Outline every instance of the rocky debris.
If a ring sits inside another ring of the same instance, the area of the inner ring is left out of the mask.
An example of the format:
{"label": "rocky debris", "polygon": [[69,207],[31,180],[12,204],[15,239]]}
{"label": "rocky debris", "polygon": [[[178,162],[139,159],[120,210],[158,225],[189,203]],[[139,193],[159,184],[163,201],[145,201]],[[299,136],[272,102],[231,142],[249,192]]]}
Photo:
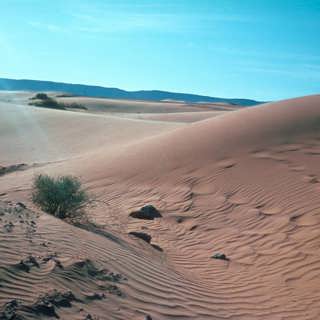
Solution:
{"label": "rocky debris", "polygon": [[27,209],[24,204],[20,202],[16,203],[0,201],[0,231],[9,233],[14,232],[16,228],[25,230],[28,236],[32,234],[36,231],[37,227],[35,220],[37,218],[37,214]]}
{"label": "rocky debris", "polygon": [[59,292],[55,290],[52,294],[47,295],[48,300],[57,307],[71,307],[71,302],[75,301],[77,300],[73,293],[71,291],[67,291],[63,293]]}
{"label": "rocky debris", "polygon": [[7,233],[8,232],[9,233],[13,231],[14,225],[12,222],[10,222],[8,223],[3,226]]}
{"label": "rocky debris", "polygon": [[44,316],[59,318],[58,314],[56,313],[56,309],[54,305],[52,303],[45,301],[39,301],[31,307],[30,306],[30,311],[35,313],[37,314],[46,315]]}
{"label": "rocky debris", "polygon": [[143,232],[139,232],[131,231],[133,232],[129,232],[129,234],[141,239],[148,243],[152,242],[151,241],[152,236],[151,238],[151,236]]}
{"label": "rocky debris", "polygon": [[107,291],[111,294],[116,295],[120,297],[124,296],[123,295],[122,291],[120,290],[118,286],[114,285],[108,285],[106,288]]}
{"label": "rocky debris", "polygon": [[127,279],[120,274],[119,274],[111,272],[105,269],[101,269],[97,267],[96,266],[91,260],[87,259],[79,261],[78,261],[73,264],[69,269],[73,269],[74,267],[78,272],[80,271],[83,276],[87,276],[101,281],[120,282],[121,280],[125,280]]}
{"label": "rocky debris", "polygon": [[[102,268],[98,268],[90,259],[83,260],[77,261],[71,265],[64,267],[60,272],[73,274],[75,272],[80,276],[84,278],[88,278],[94,281],[98,286],[99,290],[113,294],[119,296],[123,296],[123,294],[118,286],[109,283],[119,283],[124,280],[128,280],[120,274],[114,273]],[[94,295],[96,296],[92,296],[92,300],[99,299],[98,295]],[[99,297],[102,298],[102,296]]]}
{"label": "rocky debris", "polygon": [[41,242],[40,245],[44,247],[48,247],[48,244],[51,242]]}
{"label": "rocky debris", "polygon": [[120,274],[115,273],[111,272],[109,272],[105,270],[104,273],[105,271],[103,278],[102,276],[102,280],[113,282],[117,282],[118,283],[123,280],[128,280]]}
{"label": "rocky debris", "polygon": [[62,293],[56,290],[39,297],[37,301],[31,305],[24,305],[15,299],[5,304],[3,308],[0,313],[0,320],[24,320],[25,318],[20,313],[29,313],[51,317],[59,318],[59,317],[56,311],[57,308],[68,307],[72,307],[71,302],[77,300],[71,291],[69,291]]}
{"label": "rocky debris", "polygon": [[49,261],[53,261],[55,263],[56,267],[61,268],[59,269],[64,269],[64,268],[61,262],[57,257],[57,253],[52,253],[54,254],[50,254],[42,258],[42,260],[45,264],[46,263]]}
{"label": "rocky debris", "polygon": [[0,312],[0,319],[3,320],[22,320],[22,318],[17,316],[16,312],[20,304],[18,300],[14,299],[5,304]]}
{"label": "rocky debris", "polygon": [[118,273],[109,272],[105,270],[104,271],[104,275],[101,277],[100,278],[101,280],[113,282],[120,282],[122,280],[128,280],[125,277]]}
{"label": "rocky debris", "polygon": [[56,308],[69,308],[72,306],[72,302],[77,300],[71,291],[62,292],[62,293],[56,290],[55,290],[51,292],[39,297],[39,298],[34,304],[27,308],[37,314],[45,315],[46,316],[59,318],[59,317],[56,312]]}
{"label": "rocky debris", "polygon": [[40,268],[40,266],[35,257],[34,257],[30,255],[25,259],[20,261],[16,266],[18,269],[26,272],[30,272],[31,268],[34,267]]}
{"label": "rocky debris", "polygon": [[152,320],[152,317],[150,315],[146,315],[144,319],[145,320]]}
{"label": "rocky debris", "polygon": [[98,287],[100,290],[110,293],[108,294],[116,295],[120,297],[123,297],[124,295],[123,293],[117,285],[105,284],[99,284]]}
{"label": "rocky debris", "polygon": [[43,304],[52,304],[57,307],[70,307],[73,305],[70,303],[77,300],[73,293],[71,291],[61,292],[57,291],[59,290],[53,290],[53,291],[44,295],[40,297],[34,305]]}
{"label": "rocky debris", "polygon": [[230,260],[225,254],[221,253],[217,253],[213,255],[212,258],[217,259],[228,261]]}
{"label": "rocky debris", "polygon": [[101,300],[106,298],[104,297],[106,297],[104,293],[92,292],[94,293],[90,293],[86,294],[86,299],[91,301],[94,300]]}
{"label": "rocky debris", "polygon": [[83,260],[77,261],[71,265],[70,269],[72,269],[74,268],[80,271],[85,276],[97,277],[103,274],[104,274],[104,270],[102,269],[97,268],[93,262],[89,259],[87,259]]}
{"label": "rocky debris", "polygon": [[148,220],[152,220],[156,218],[161,218],[162,216],[160,213],[154,206],[150,205],[143,206],[140,210],[131,212],[129,216],[133,218]]}
{"label": "rocky debris", "polygon": [[21,202],[17,202],[16,205],[22,207],[20,208],[26,209],[27,208],[25,204]]}

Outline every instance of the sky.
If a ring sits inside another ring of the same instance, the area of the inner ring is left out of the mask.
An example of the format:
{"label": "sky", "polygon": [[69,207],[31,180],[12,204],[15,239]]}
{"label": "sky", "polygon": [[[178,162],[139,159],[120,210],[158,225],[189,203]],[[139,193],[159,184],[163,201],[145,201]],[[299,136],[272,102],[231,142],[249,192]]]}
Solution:
{"label": "sky", "polygon": [[36,79],[116,87],[127,90],[162,90],[191,93],[230,98],[249,98],[261,100],[275,100],[311,94],[320,93],[320,0],[54,0],[0,0],[0,77],[19,79]]}

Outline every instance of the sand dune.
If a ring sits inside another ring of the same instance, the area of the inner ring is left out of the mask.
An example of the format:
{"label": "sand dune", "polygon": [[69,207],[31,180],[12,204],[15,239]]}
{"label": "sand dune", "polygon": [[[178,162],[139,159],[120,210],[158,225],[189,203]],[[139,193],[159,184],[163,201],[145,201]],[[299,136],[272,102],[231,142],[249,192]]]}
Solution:
{"label": "sand dune", "polygon": [[144,121],[128,120],[105,115],[97,115],[32,107],[21,103],[17,105],[16,100],[9,100],[9,97],[7,102],[0,102],[1,113],[0,122],[0,129],[1,131],[0,142],[1,165],[9,165],[13,163],[25,162],[26,163],[58,161],[85,154],[102,146],[109,149],[118,148],[131,142],[178,127],[178,124],[167,124]]}
{"label": "sand dune", "polygon": [[63,98],[57,98],[57,100],[66,104],[78,103],[87,107],[89,111],[93,112],[116,113],[166,113],[188,112],[211,111],[230,111],[238,109],[240,106],[224,103],[188,103],[176,101],[155,101],[133,100],[110,99],[102,98],[74,97],[65,97]]}
{"label": "sand dune", "polygon": [[135,115],[129,114],[125,114],[124,117],[129,118],[141,119],[158,121],[169,122],[186,123],[190,123],[199,121],[222,115],[223,114],[227,112],[229,112],[225,110],[223,111],[206,111],[188,112],[166,113],[158,113],[150,114],[146,113],[142,114],[133,114]]}
{"label": "sand dune", "polygon": [[[71,290],[75,298],[69,297],[71,308],[55,307],[56,312],[63,318],[85,319],[87,313],[106,319],[143,319],[147,313],[155,319],[318,319],[320,315],[320,255],[319,251],[320,203],[319,193],[320,189],[320,96],[308,96],[226,113],[217,117],[178,127],[165,128],[161,134],[132,140],[110,153],[105,142],[93,145],[89,155],[81,152],[81,159],[68,154],[66,161],[0,176],[0,193],[7,193],[2,199],[24,200],[32,210],[28,197],[28,188],[34,172],[69,173],[80,175],[88,189],[99,201],[87,210],[90,217],[105,228],[105,236],[73,227],[42,213],[37,214],[12,204],[1,203],[0,255],[5,258],[0,263],[0,305],[14,298],[21,299],[23,306],[17,311],[39,318],[35,302],[40,294],[54,288],[62,292]],[[163,218],[147,221],[129,217],[129,213],[146,204],[152,204],[160,210]],[[16,265],[29,254],[37,255],[38,267],[33,265],[27,273]],[[127,234],[132,231],[144,232],[152,237],[151,243],[160,245],[162,253],[143,241]],[[229,260],[212,259],[215,253],[224,253]],[[120,277],[101,277],[108,271],[119,273]],[[7,139],[16,137],[16,133],[7,131]],[[14,154],[8,147],[3,147],[2,152]],[[70,140],[61,140],[60,145],[70,145]],[[58,257],[47,258],[54,251]],[[169,125],[163,121],[153,125]],[[17,190],[23,183],[25,190]],[[17,161],[12,154],[9,159]]]}
{"label": "sand dune", "polygon": [[[148,141],[126,150],[126,159],[120,155],[125,162],[129,157],[131,165],[127,168],[131,174],[134,169],[139,173],[143,172],[147,175],[153,176],[152,170],[145,170],[151,167],[160,174],[172,174],[172,170],[176,167],[184,169],[188,167],[199,170],[203,165],[211,165],[218,161],[231,158],[245,153],[258,151],[270,147],[284,146],[294,144],[299,139],[303,140],[310,135],[317,134],[319,127],[319,96],[309,96],[311,97],[300,98],[264,105],[226,114],[219,117],[198,122]],[[119,171],[123,172],[123,163],[117,162]],[[149,157],[141,157],[147,150]]]}

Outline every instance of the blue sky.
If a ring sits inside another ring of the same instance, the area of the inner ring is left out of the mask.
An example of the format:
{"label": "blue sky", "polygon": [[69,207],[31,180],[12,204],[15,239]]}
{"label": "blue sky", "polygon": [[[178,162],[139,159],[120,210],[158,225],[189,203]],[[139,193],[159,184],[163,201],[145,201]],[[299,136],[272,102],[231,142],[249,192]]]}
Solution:
{"label": "blue sky", "polygon": [[138,0],[0,0],[0,56],[1,68],[0,77],[38,79],[118,87],[126,90],[155,89],[202,94],[213,96],[249,98],[264,100],[272,100],[318,93],[320,88],[320,0]]}

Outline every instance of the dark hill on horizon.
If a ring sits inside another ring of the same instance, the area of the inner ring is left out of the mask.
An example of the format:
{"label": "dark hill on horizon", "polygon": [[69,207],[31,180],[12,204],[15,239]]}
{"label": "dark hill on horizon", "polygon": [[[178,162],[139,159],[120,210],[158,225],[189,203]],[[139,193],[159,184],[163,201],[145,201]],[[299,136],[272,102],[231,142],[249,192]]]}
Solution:
{"label": "dark hill on horizon", "polygon": [[122,99],[145,100],[157,101],[166,100],[181,100],[187,102],[209,102],[216,103],[218,102],[235,104],[245,106],[253,106],[262,103],[262,102],[249,99],[231,98],[222,98],[214,97],[192,94],[171,92],[155,90],[126,91],[121,89],[79,84],[72,84],[59,82],[35,80],[18,80],[14,79],[0,78],[0,90],[17,91],[21,90],[30,91],[52,91],[68,93],[79,96],[98,97],[105,98]]}

